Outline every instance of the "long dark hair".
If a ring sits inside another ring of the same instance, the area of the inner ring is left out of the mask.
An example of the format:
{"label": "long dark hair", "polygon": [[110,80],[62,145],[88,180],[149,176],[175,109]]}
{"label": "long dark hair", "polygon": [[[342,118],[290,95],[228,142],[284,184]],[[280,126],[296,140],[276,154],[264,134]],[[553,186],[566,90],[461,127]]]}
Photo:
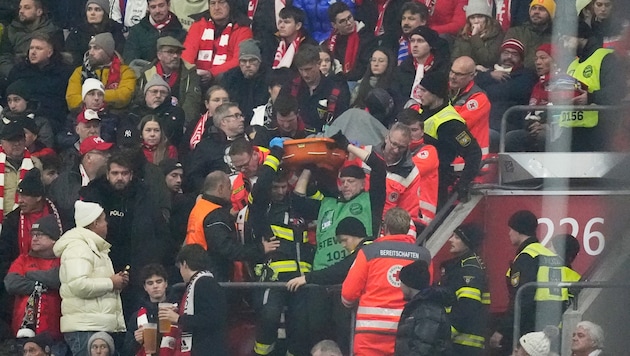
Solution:
{"label": "long dark hair", "polygon": [[394,79],[394,71],[397,63],[397,59],[389,49],[383,47],[379,47],[373,51],[370,57],[371,58],[376,51],[379,51],[386,55],[388,62],[384,73],[378,76],[376,83],[373,88],[370,84],[370,79],[373,75],[371,68],[371,63],[369,64],[358,88],[357,96],[353,104],[354,107],[365,108],[365,103],[364,101],[370,91],[375,88],[389,89]]}

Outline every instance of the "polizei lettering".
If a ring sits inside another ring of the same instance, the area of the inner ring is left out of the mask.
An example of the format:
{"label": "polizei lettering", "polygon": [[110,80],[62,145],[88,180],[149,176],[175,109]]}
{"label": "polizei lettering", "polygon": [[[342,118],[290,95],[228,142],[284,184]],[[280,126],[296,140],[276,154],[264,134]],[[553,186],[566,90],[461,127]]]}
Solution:
{"label": "polizei lettering", "polygon": [[416,260],[420,258],[420,256],[418,252],[410,251],[388,250],[380,250],[379,252],[380,256],[391,257],[410,259],[416,259]]}

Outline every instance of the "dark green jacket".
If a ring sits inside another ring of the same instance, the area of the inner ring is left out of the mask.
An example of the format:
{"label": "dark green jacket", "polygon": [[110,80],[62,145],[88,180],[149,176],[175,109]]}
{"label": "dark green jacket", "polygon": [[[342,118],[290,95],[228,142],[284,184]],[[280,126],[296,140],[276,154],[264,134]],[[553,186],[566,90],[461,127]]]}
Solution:
{"label": "dark green jacket", "polygon": [[176,15],[171,13],[172,18],[170,23],[164,27],[161,31],[156,29],[149,21],[149,15],[145,16],[139,23],[130,29],[123,54],[123,59],[127,65],[134,59],[142,59],[150,62],[156,59],[157,53],[156,42],[159,37],[171,36],[183,43],[186,37],[187,32],[183,29],[181,24]]}

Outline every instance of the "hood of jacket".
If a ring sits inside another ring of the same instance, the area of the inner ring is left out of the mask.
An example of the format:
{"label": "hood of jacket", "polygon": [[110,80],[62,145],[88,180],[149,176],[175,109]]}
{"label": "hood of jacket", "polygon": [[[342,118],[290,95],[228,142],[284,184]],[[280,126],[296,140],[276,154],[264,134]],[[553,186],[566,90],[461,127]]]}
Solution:
{"label": "hood of jacket", "polygon": [[63,234],[53,247],[53,251],[57,257],[61,257],[64,251],[72,244],[78,242],[87,244],[91,250],[96,253],[109,251],[111,244],[92,231],[82,227],[76,227]]}

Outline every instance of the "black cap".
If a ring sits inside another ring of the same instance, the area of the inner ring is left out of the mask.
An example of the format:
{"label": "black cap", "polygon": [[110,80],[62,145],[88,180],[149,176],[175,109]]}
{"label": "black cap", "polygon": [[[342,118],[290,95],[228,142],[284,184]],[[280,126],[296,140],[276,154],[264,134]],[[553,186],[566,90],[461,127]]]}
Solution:
{"label": "black cap", "polygon": [[520,234],[532,237],[536,236],[536,231],[538,224],[537,218],[531,211],[527,210],[520,210],[515,213],[509,218],[508,225],[512,229]]}
{"label": "black cap", "polygon": [[20,122],[16,121],[10,121],[3,126],[0,132],[0,139],[10,141],[16,141],[20,139],[25,139],[24,127]]}
{"label": "black cap", "polygon": [[439,38],[439,34],[434,30],[426,26],[420,26],[416,28],[409,34],[409,38],[414,35],[418,35],[422,36],[427,43],[428,43],[431,48],[434,48]]}
{"label": "black cap", "polygon": [[464,224],[455,229],[454,232],[466,245],[470,250],[476,250],[480,246],[483,239],[483,231],[478,225],[474,224]]}
{"label": "black cap", "polygon": [[46,355],[50,355],[53,342],[54,342],[50,334],[46,332],[44,332],[33,337],[26,339],[23,343],[24,346],[27,343],[34,343],[38,345],[44,351]]}
{"label": "black cap", "polygon": [[31,114],[27,114],[29,115],[24,115],[18,119],[18,123],[22,124],[23,129],[26,129],[37,136],[39,133],[39,127],[38,127],[36,122],[35,121],[31,116]]}
{"label": "black cap", "polygon": [[361,221],[354,217],[346,217],[340,221],[337,225],[335,232],[336,235],[346,235],[358,237],[363,238],[367,238],[367,233],[365,227]]}
{"label": "black cap", "polygon": [[356,165],[348,165],[350,166],[343,167],[340,171],[339,176],[340,178],[347,177],[351,177],[359,179],[365,179],[366,175],[362,168]]}
{"label": "black cap", "polygon": [[399,277],[400,281],[409,287],[414,289],[421,290],[429,287],[430,283],[430,274],[428,268],[428,264],[423,260],[417,260],[412,263],[407,265],[400,270]]}
{"label": "black cap", "polygon": [[16,95],[22,98],[28,102],[31,98],[31,92],[29,84],[24,79],[15,81],[8,86],[6,90],[6,98],[10,95]]}
{"label": "black cap", "polygon": [[38,168],[33,168],[27,172],[22,180],[18,185],[18,193],[22,194],[27,196],[36,197],[44,196],[44,186],[41,179],[41,173]]}
{"label": "black cap", "polygon": [[371,115],[378,119],[381,121],[390,115],[394,107],[394,101],[392,97],[386,89],[380,88],[375,88],[370,90],[365,100],[365,104]]}
{"label": "black cap", "polygon": [[429,71],[424,74],[424,76],[420,82],[421,86],[431,93],[441,98],[446,99],[448,98],[448,74],[444,71]]}
{"label": "black cap", "polygon": [[49,237],[54,240],[58,240],[60,237],[62,232],[59,223],[54,215],[50,214],[39,219],[34,223],[33,223],[30,232],[38,231]]}
{"label": "black cap", "polygon": [[169,158],[161,161],[158,165],[162,172],[165,176],[172,172],[173,170],[178,169],[182,169],[183,171],[183,166],[180,161],[176,159]]}

